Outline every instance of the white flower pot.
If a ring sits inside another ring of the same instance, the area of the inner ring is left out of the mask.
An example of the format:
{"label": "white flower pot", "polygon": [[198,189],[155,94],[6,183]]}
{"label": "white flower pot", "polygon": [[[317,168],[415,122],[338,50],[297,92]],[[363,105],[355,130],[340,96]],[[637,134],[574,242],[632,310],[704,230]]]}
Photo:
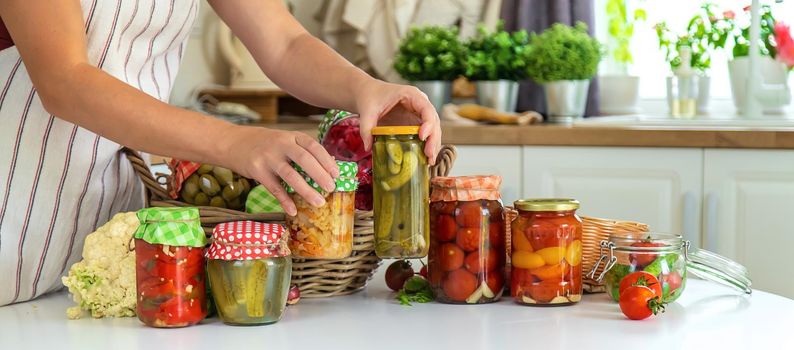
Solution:
{"label": "white flower pot", "polygon": [[633,114],[639,112],[638,105],[639,77],[627,75],[601,75],[598,82],[600,114],[605,115],[610,115]]}
{"label": "white flower pot", "polygon": [[783,107],[789,104],[791,99],[791,92],[787,85],[788,75],[788,71],[783,63],[778,62],[767,56],[762,56],[759,61],[761,77],[749,77],[749,57],[743,57],[737,58],[728,62],[733,99],[735,105],[739,113],[743,113],[746,96],[746,86],[749,79],[761,79],[762,89],[757,95],[760,103],[765,114],[783,114]]}

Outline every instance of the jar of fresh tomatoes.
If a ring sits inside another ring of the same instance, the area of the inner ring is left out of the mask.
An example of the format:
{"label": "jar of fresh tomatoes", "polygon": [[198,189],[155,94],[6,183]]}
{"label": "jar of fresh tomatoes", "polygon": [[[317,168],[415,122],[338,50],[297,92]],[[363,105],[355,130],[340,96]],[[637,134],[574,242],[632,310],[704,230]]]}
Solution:
{"label": "jar of fresh tomatoes", "polygon": [[205,289],[205,262],[203,249],[206,244],[206,238],[200,224],[198,208],[147,208],[136,212],[141,224],[135,233],[137,304],[136,311],[139,319],[147,326],[163,328],[183,327],[193,325],[204,319],[207,314],[207,301]]}
{"label": "jar of fresh tomatoes", "polygon": [[216,226],[213,231],[213,240],[207,252],[208,260],[208,275],[214,301],[220,317],[224,323],[234,325],[257,325],[274,323],[281,319],[285,311],[290,284],[292,262],[286,242],[287,235],[283,226],[279,224],[248,221],[227,222]]}
{"label": "jar of fresh tomatoes", "polygon": [[466,303],[473,304],[494,302],[500,298],[504,288],[505,266],[505,239],[503,209],[498,189],[502,179],[498,175],[486,176],[438,177],[431,180],[430,215],[430,239],[428,259],[428,279],[437,301],[448,303]]}
{"label": "jar of fresh tomatoes", "polygon": [[580,202],[570,199],[531,199],[515,201],[514,205],[519,213],[511,224],[511,293],[517,303],[534,305],[555,304],[572,304],[581,300],[582,290],[582,222],[576,214]]}

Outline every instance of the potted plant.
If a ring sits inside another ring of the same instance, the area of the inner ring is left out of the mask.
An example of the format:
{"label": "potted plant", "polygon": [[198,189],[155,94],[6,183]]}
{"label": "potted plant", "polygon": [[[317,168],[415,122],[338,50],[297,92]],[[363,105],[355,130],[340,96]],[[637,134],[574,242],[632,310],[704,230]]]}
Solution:
{"label": "potted plant", "polygon": [[550,122],[571,122],[575,119],[583,117],[585,109],[590,79],[595,76],[599,62],[602,56],[601,46],[597,40],[588,34],[586,24],[579,22],[573,27],[557,23],[540,34],[532,34],[530,40],[530,49],[527,55],[527,71],[530,78],[543,86],[546,99],[546,111]]}
{"label": "potted plant", "polygon": [[529,48],[529,36],[525,29],[511,33],[504,31],[504,24],[500,20],[495,31],[489,33],[484,26],[479,26],[478,35],[466,43],[466,55],[464,59],[464,76],[469,80],[475,82],[476,87],[478,104],[496,109],[501,112],[515,112],[518,95],[518,81],[527,79],[527,63],[525,58]]}
{"label": "potted plant", "polygon": [[604,70],[608,74],[600,74],[599,79],[600,114],[627,114],[636,113],[639,94],[639,77],[628,73],[628,67],[633,61],[630,46],[636,23],[646,19],[646,12],[641,7],[629,12],[626,0],[606,0],[606,10],[608,26],[608,38],[606,46],[608,54],[605,61]]}
{"label": "potted plant", "polygon": [[436,26],[412,28],[407,35],[401,42],[394,63],[394,68],[402,78],[408,81],[426,94],[436,109],[440,111],[443,105],[451,101],[451,82],[463,73],[463,60],[465,47],[459,38],[457,28],[451,28]]}

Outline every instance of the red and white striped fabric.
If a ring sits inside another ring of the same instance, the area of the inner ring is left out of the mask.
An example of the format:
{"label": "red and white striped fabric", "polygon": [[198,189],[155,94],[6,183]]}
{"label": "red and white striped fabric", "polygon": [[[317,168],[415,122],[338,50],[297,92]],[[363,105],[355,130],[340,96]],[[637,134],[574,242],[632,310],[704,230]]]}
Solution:
{"label": "red and white striped fabric", "polygon": [[[128,162],[119,152],[120,145],[51,115],[45,111],[16,48],[10,47],[0,51],[0,277],[0,306],[28,300],[62,287],[60,278],[74,262],[80,258],[85,236],[118,212],[137,209],[143,204],[142,191]],[[88,55],[91,62],[113,76],[163,101],[168,99],[186,41],[198,12],[198,0],[81,0],[88,45]]]}

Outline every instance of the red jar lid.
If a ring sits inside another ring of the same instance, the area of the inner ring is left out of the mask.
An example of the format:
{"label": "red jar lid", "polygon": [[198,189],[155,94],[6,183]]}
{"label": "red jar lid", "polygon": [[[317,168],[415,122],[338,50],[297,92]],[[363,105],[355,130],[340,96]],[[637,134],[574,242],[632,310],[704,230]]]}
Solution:
{"label": "red jar lid", "polygon": [[432,188],[430,201],[468,201],[485,199],[486,200],[500,200],[499,186],[502,180],[500,176],[494,175],[487,176],[470,176],[448,177],[436,177],[431,180],[431,184]]}
{"label": "red jar lid", "polygon": [[212,242],[207,252],[207,257],[211,259],[226,260],[249,260],[288,256],[290,253],[285,240],[288,237],[284,235],[285,229],[283,225],[270,223],[264,223],[252,221],[238,221],[219,224],[213,229]]}

